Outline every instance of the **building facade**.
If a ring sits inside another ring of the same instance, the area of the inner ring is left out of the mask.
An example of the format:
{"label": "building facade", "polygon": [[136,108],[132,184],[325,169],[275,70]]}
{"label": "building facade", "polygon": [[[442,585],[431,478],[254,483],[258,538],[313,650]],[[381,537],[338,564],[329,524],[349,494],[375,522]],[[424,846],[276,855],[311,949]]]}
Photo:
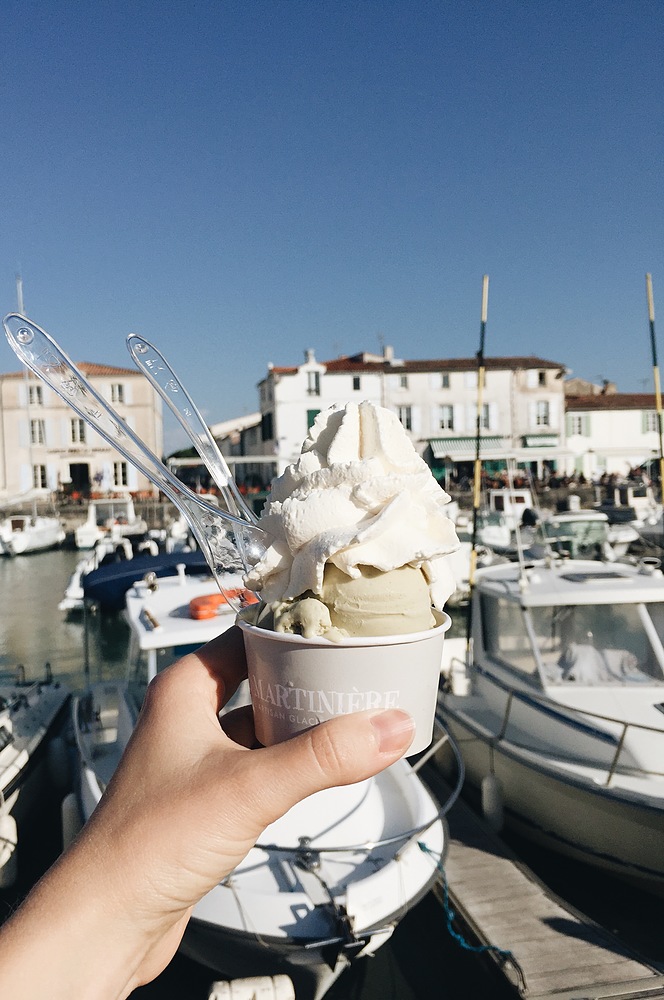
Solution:
{"label": "building facade", "polygon": [[[26,369],[24,373],[0,374],[0,499],[9,500],[30,494],[45,496],[50,493],[90,495],[157,494],[151,482],[94,431],[52,390]],[[81,362],[78,367],[99,393],[158,456],[163,454],[163,428],[161,400],[137,370]]]}
{"label": "building facade", "polygon": [[556,469],[566,454],[563,377],[567,369],[560,363],[535,357],[485,358],[485,380],[479,402],[477,358],[405,361],[396,359],[388,346],[382,356],[365,352],[324,362],[317,361],[313,351],[307,351],[303,365],[288,367],[269,365],[266,377],[258,384],[261,419],[259,451],[273,455],[278,475],[297,458],[303,440],[317,413],[336,403],[369,400],[395,412],[419,453],[426,459],[439,479],[468,474],[475,456],[478,407],[480,420],[481,452],[485,468],[503,467],[509,458],[540,476],[546,468]]}
{"label": "building facade", "polygon": [[596,480],[604,474],[621,477],[628,476],[631,470],[644,467],[657,473],[661,445],[655,394],[630,394],[601,390],[597,392],[566,396],[566,435],[569,454],[565,470],[568,475],[582,475],[588,480]]}

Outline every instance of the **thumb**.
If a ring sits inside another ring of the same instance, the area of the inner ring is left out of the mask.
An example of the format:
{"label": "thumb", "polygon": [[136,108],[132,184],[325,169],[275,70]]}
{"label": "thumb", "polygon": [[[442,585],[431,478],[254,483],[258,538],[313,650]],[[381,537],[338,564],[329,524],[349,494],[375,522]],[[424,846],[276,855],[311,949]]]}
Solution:
{"label": "thumb", "polygon": [[272,822],[302,799],[316,792],[333,786],[351,784],[373,776],[398,760],[408,748],[414,736],[414,722],[408,714],[398,709],[384,711],[369,711],[339,716],[315,727],[287,741],[246,756],[245,760],[259,769],[265,824]]}

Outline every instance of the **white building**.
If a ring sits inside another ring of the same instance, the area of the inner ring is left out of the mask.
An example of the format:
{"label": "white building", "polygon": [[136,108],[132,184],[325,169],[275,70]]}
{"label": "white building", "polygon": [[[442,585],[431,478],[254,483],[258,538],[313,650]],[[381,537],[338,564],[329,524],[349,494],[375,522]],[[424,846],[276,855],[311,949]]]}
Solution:
{"label": "white building", "polygon": [[[475,454],[478,401],[477,358],[408,361],[396,359],[391,348],[386,347],[383,356],[365,352],[318,363],[313,351],[307,351],[303,365],[286,367],[269,364],[267,376],[259,383],[261,421],[260,440],[257,451],[274,456],[278,475],[297,457],[303,440],[317,413],[335,403],[369,400],[394,411],[406,429],[417,451],[428,461],[436,475],[442,479],[453,470],[458,474],[470,473]],[[481,433],[481,453],[485,468],[503,467],[508,457],[540,476],[546,466],[556,470],[566,454],[563,377],[567,370],[563,364],[534,357],[485,358],[485,382],[482,394]]]}
{"label": "white building", "polygon": [[566,396],[566,420],[567,444],[570,454],[565,466],[566,474],[582,474],[587,479],[596,479],[604,473],[625,476],[633,469],[650,465],[654,459],[659,459],[660,445],[655,394],[626,394],[610,390]]}
{"label": "white building", "polygon": [[[26,369],[25,372],[0,375],[0,500],[12,500],[33,491],[46,495],[55,491],[125,495],[158,493],[152,484],[91,428],[52,390]],[[153,451],[161,457],[163,449],[162,403],[142,374],[136,370],[80,362],[78,366],[95,388]]]}

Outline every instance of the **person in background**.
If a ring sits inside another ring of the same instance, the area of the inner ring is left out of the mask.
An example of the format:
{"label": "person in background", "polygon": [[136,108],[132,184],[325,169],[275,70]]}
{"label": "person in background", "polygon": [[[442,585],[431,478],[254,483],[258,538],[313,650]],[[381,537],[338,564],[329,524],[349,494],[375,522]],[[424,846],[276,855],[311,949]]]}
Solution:
{"label": "person in background", "polygon": [[95,812],[70,848],[58,859],[0,931],[0,995],[15,1000],[120,1000],[158,975],[170,961],[178,947],[193,906],[241,861],[266,827],[302,799],[321,789],[365,780],[395,762],[408,749],[414,733],[412,719],[401,710],[371,711],[338,717],[277,746],[257,749],[250,706],[218,718],[218,714],[246,675],[243,640],[235,626],[197,652],[178,661],[151,682],[137,724],[122,759]]}

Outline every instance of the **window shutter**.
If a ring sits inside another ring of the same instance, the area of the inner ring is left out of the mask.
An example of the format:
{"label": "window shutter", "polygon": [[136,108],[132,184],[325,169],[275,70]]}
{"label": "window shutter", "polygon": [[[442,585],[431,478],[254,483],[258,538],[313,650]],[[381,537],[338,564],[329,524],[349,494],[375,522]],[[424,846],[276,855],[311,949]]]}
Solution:
{"label": "window shutter", "polygon": [[418,406],[411,406],[411,422],[412,432],[416,434],[420,433],[422,425],[420,407]]}
{"label": "window shutter", "polygon": [[490,402],[488,409],[489,428],[492,432],[498,430],[498,404],[495,402]]}
{"label": "window shutter", "polygon": [[568,437],[572,436],[572,416],[570,413],[566,413],[565,418],[565,424],[566,436]]}
{"label": "window shutter", "polygon": [[589,437],[591,432],[591,418],[589,414],[584,414],[582,420],[582,427],[584,436]]}
{"label": "window shutter", "polygon": [[528,407],[528,426],[531,430],[537,428],[537,404],[534,402],[529,402]]}
{"label": "window shutter", "polygon": [[453,409],[454,431],[458,433],[462,433],[466,430],[465,413],[465,407],[461,404],[453,404]]}

